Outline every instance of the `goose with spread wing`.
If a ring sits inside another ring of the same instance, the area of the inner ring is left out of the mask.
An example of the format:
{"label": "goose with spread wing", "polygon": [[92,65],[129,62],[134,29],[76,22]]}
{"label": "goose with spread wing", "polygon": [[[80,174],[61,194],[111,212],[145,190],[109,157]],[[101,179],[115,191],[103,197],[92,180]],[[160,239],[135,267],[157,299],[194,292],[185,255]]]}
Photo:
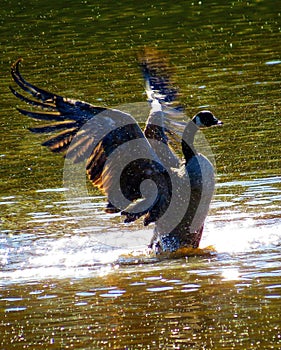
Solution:
{"label": "goose with spread wing", "polygon": [[[210,111],[202,111],[197,114],[187,123],[183,124],[183,131],[179,141],[175,132],[168,127],[170,113],[178,113],[182,107],[175,105],[178,95],[177,89],[173,87],[168,67],[156,50],[145,50],[139,59],[146,85],[146,92],[152,109],[143,132],[132,115],[119,110],[96,106],[89,103],[60,96],[39,88],[25,80],[19,72],[20,58],[12,65],[11,72],[14,82],[32,98],[27,97],[10,86],[12,93],[22,101],[34,107],[32,110],[18,109],[23,115],[39,120],[47,121],[49,123],[29,128],[33,133],[58,133],[42,143],[53,152],[62,153],[75,163],[85,161],[86,172],[91,183],[107,196],[108,202],[106,212],[121,212],[126,223],[142,218],[145,226],[151,223],[156,224],[150,246],[157,252],[172,252],[182,247],[198,247],[214,189],[214,172],[212,164],[202,155],[197,153],[193,143],[198,128],[222,124]],[[171,139],[180,144],[183,155],[183,163],[169,145]]]}

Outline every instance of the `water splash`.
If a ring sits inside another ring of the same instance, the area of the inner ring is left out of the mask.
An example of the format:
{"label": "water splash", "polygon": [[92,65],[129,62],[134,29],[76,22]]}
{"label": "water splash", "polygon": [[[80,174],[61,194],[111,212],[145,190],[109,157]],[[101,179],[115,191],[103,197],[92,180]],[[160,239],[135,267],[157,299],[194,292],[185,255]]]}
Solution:
{"label": "water splash", "polygon": [[[11,237],[4,235],[0,238],[0,259],[1,265],[0,278],[1,284],[20,283],[51,278],[59,279],[70,278],[84,278],[97,275],[107,274],[118,267],[118,263],[135,264],[140,261],[145,262],[145,256],[148,262],[153,260],[146,252],[146,245],[144,244],[134,249],[115,248],[98,243],[94,234],[83,235],[43,237],[38,238],[34,235],[23,235]],[[246,252],[275,247],[281,243],[281,225],[274,223],[263,225],[259,225],[251,219],[235,222],[208,222],[206,231],[202,241],[201,247],[212,245],[218,253],[226,253],[230,254]],[[138,230],[134,232],[136,236],[148,235],[152,234],[152,230]],[[119,236],[133,235],[130,231],[124,231]],[[115,233],[107,232],[109,242]]]}
{"label": "water splash", "polygon": [[[71,228],[65,233],[64,227],[71,224],[68,213],[69,208],[63,201],[56,204],[56,210],[61,213],[54,218],[43,210],[38,213],[27,213],[27,221],[31,225],[38,225],[30,231],[21,230],[21,234],[7,234],[4,230],[0,237],[0,284],[22,283],[42,280],[50,278],[59,279],[68,278],[72,279],[106,275],[121,265],[157,262],[159,260],[147,254],[147,246],[151,238],[153,230],[152,226],[145,230],[136,224],[127,226],[121,225],[118,218],[109,219],[109,215],[103,213],[103,204],[99,200],[103,198],[94,197],[91,205],[80,206],[76,203],[72,203],[71,209],[76,213],[76,220],[84,221],[85,215],[91,218],[91,225]],[[235,181],[218,185],[218,193],[214,198],[212,211],[206,223],[204,232],[200,247],[213,246],[219,256],[224,253],[231,256],[259,252],[268,252],[276,250],[281,244],[280,195],[280,177],[274,177],[249,181]],[[39,232],[36,227],[40,228]]]}

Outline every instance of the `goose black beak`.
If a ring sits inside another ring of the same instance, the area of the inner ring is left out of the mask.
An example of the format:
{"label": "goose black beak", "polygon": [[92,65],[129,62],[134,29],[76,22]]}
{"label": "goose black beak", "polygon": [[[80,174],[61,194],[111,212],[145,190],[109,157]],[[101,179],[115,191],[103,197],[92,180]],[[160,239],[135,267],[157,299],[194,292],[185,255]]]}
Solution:
{"label": "goose black beak", "polygon": [[223,123],[221,120],[217,120],[217,121],[216,125],[220,126],[224,124]]}

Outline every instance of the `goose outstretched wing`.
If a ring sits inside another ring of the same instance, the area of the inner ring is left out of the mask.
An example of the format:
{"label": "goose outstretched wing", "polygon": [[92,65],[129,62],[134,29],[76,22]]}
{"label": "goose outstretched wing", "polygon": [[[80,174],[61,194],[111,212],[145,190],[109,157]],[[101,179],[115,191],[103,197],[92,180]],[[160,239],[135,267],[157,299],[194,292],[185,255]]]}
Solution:
{"label": "goose outstretched wing", "polygon": [[152,98],[158,99],[159,101],[167,106],[171,106],[180,108],[178,103],[179,93],[178,88],[173,80],[173,76],[174,72],[173,67],[169,63],[165,54],[160,51],[150,47],[145,47],[139,54],[138,58],[139,62],[145,82],[145,86],[148,99]]}
{"label": "goose outstretched wing", "polygon": [[166,144],[169,148],[167,146],[164,156],[168,161],[170,167],[179,167],[179,160],[177,156],[182,154],[181,143],[181,138],[183,130],[187,122],[178,122],[185,117],[183,113],[184,109],[179,100],[180,95],[179,90],[175,83],[173,78],[174,70],[168,61],[167,55],[160,51],[150,47],[146,47],[138,54],[139,63],[144,79],[147,98],[151,105],[151,109],[150,114],[145,126],[144,133],[150,142],[154,150],[161,159],[163,156],[157,148],[157,141]]}
{"label": "goose outstretched wing", "polygon": [[[33,127],[29,130],[35,133],[57,133],[42,143],[43,146],[47,146],[52,152],[59,152],[75,163],[84,161],[87,174],[92,184],[98,188],[107,195],[109,202],[109,209],[121,210],[126,222],[133,221],[144,215],[144,224],[146,225],[157,220],[166,210],[170,200],[171,191],[168,173],[149,143],[146,137],[135,120],[131,115],[118,110],[95,106],[86,102],[66,98],[39,88],[26,81],[19,72],[19,66],[21,58],[11,66],[11,72],[14,82],[25,92],[30,94],[32,98],[27,97],[10,86],[11,91],[17,98],[33,107],[30,111],[18,108],[19,112],[26,116],[39,120],[45,120],[47,124]],[[146,180],[152,180],[157,187],[157,191],[142,191],[142,183]],[[115,189],[119,187],[122,194],[127,200],[120,205],[118,196],[121,194]]]}

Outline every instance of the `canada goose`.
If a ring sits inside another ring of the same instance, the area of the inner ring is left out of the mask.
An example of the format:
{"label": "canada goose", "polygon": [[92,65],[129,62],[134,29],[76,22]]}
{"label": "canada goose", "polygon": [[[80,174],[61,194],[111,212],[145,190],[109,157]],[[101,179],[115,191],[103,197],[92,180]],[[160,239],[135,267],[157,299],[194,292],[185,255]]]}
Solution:
{"label": "canada goose", "polygon": [[35,99],[30,99],[10,87],[13,94],[25,103],[40,109],[40,111],[30,111],[18,108],[20,113],[35,119],[55,122],[50,124],[29,128],[33,133],[60,132],[41,144],[56,152],[62,153],[75,163],[85,160],[87,174],[90,181],[108,197],[107,212],[121,212],[125,217],[125,222],[131,222],[143,216],[144,225],[156,223],[150,246],[158,253],[164,251],[172,252],[181,247],[198,247],[214,189],[214,171],[211,163],[202,155],[197,153],[193,145],[194,136],[199,127],[208,127],[223,124],[208,111],[200,111],[192,120],[185,124],[181,142],[184,164],[168,145],[170,138],[175,136],[168,126],[170,114],[181,110],[181,106],[173,106],[178,95],[177,89],[172,86],[170,76],[156,59],[158,54],[152,50],[153,61],[149,60],[149,51],[145,51],[140,61],[146,84],[146,90],[151,106],[151,111],[143,132],[135,119],[129,114],[119,110],[96,106],[82,101],[65,98],[39,88],[26,81],[19,72],[20,58],[12,65],[11,72],[13,79],[20,88],[31,95]]}

